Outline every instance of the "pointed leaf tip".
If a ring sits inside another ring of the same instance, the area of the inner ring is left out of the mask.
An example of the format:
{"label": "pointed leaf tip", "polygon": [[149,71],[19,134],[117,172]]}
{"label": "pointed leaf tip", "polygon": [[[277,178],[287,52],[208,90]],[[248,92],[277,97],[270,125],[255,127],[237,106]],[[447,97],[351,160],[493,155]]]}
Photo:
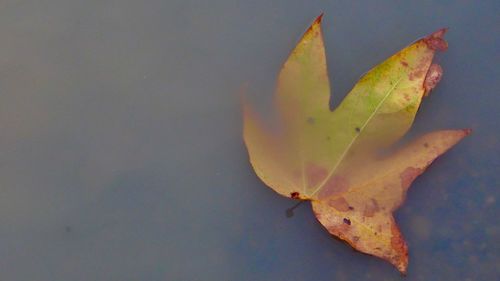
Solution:
{"label": "pointed leaf tip", "polygon": [[398,265],[396,266],[401,275],[405,277],[407,276],[407,270],[408,264],[403,264],[405,265]]}
{"label": "pointed leaf tip", "polygon": [[320,24],[324,15],[324,12],[322,12],[315,20],[313,23],[314,24]]}
{"label": "pointed leaf tip", "polygon": [[423,39],[424,41],[430,49],[435,50],[442,51],[446,51],[448,47],[448,44],[443,38],[448,29],[446,28],[441,28]]}
{"label": "pointed leaf tip", "polygon": [[310,32],[314,29],[320,28],[322,20],[324,13],[321,13],[320,15],[315,18],[315,19],[306,31],[305,34],[309,33]]}
{"label": "pointed leaf tip", "polygon": [[435,37],[439,37],[442,38],[448,30],[448,28],[446,27],[442,28],[441,28],[436,31],[429,36]]}

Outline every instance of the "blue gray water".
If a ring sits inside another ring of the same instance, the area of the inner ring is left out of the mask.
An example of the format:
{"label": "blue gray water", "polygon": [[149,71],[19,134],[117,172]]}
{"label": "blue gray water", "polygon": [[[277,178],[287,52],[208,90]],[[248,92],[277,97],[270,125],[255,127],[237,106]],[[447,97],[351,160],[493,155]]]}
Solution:
{"label": "blue gray water", "polygon": [[362,73],[409,43],[441,27],[451,27],[446,37],[451,48],[436,58],[445,71],[443,80],[423,104],[411,136],[436,129],[472,127],[473,134],[433,164],[430,170],[416,180],[405,204],[396,215],[410,248],[409,280],[499,280],[500,272],[499,184],[498,103],[500,1],[379,1],[249,1],[217,0],[213,1],[159,0],[132,1],[2,0],[0,10],[0,280],[328,280],[403,280],[397,271],[385,262],[356,252],[327,234],[315,219],[307,204],[296,209],[294,218],[287,219],[284,211],[295,203],[267,189],[250,168],[241,136],[241,115],[238,96],[241,85],[248,82],[250,99],[264,110],[268,107],[278,69],[299,37],[319,12],[325,11],[324,32],[335,105],[344,96]]}

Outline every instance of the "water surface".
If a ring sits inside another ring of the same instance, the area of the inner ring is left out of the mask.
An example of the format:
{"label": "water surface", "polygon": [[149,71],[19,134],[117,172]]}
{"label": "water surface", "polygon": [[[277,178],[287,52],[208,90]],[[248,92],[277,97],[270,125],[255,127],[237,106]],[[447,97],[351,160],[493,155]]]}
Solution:
{"label": "water surface", "polygon": [[375,3],[371,1],[190,1],[181,0],[111,1],[0,1],[0,253],[0,280],[403,280],[399,273],[387,263],[356,252],[331,236],[317,223],[307,203],[300,206],[289,220],[284,211],[295,203],[267,189],[250,168],[241,137],[241,116],[238,93],[242,84],[248,83],[251,100],[263,110],[268,109],[277,71],[298,38],[320,11],[325,11],[324,32],[333,91],[333,104],[337,104],[362,73],[409,43],[441,27],[451,27],[446,37],[451,48],[436,59],[446,71],[441,83],[423,104],[410,136],[437,129],[471,127],[475,133],[434,163],[430,170],[416,180],[406,202],[396,215],[410,248],[409,280],[495,280],[499,278],[499,203],[498,88],[499,1],[432,1]]}

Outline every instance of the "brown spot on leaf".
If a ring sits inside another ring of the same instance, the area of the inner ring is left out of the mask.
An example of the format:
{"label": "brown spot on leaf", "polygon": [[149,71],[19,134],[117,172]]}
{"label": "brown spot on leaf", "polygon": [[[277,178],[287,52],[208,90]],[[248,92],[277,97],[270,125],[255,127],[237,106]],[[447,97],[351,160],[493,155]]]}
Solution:
{"label": "brown spot on leaf", "polygon": [[307,182],[309,186],[315,186],[322,182],[327,175],[328,174],[326,170],[326,169],[314,164],[309,164],[306,169],[306,174]]}
{"label": "brown spot on leaf", "polygon": [[363,215],[367,217],[373,217],[375,213],[379,211],[379,209],[378,202],[374,199],[370,199],[372,200],[368,201],[363,212]]}
{"label": "brown spot on leaf", "polygon": [[298,192],[292,192],[290,195],[292,199],[299,199],[300,197],[300,193]]}
{"label": "brown spot on leaf", "polygon": [[424,87],[426,95],[430,91],[436,86],[441,79],[442,77],[443,71],[440,65],[436,64],[433,64],[430,66],[424,81]]}
{"label": "brown spot on leaf", "polygon": [[400,232],[395,223],[394,222],[391,226],[391,235],[392,233],[391,240],[391,247],[395,250],[397,251],[405,246],[405,243]]}
{"label": "brown spot on leaf", "polygon": [[330,199],[328,202],[329,206],[333,207],[334,208],[339,211],[344,212],[348,211],[350,207],[347,201],[346,201],[344,197],[337,197],[339,198]]}
{"label": "brown spot on leaf", "polygon": [[424,171],[421,169],[412,167],[408,167],[400,174],[401,184],[403,188],[406,188],[410,186],[410,185],[418,175],[419,175]]}
{"label": "brown spot on leaf", "polygon": [[346,218],[344,218],[343,221],[344,224],[351,225],[351,223],[350,219]]}
{"label": "brown spot on leaf", "polygon": [[424,56],[419,59],[419,60],[415,65],[412,70],[409,74],[409,80],[412,81],[422,79],[424,79],[427,72],[428,72],[430,60],[432,60],[432,56]]}
{"label": "brown spot on leaf", "polygon": [[443,28],[435,32],[427,37],[423,39],[427,46],[432,50],[444,51],[448,48],[448,44],[447,43],[443,38],[444,35],[446,31],[447,30]]}
{"label": "brown spot on leaf", "polygon": [[395,223],[391,224],[391,235],[392,233],[391,242],[391,247],[396,254],[390,257],[392,263],[404,274],[406,271],[406,267],[408,263],[408,251],[407,246],[400,232]]}
{"label": "brown spot on leaf", "polygon": [[423,69],[418,69],[417,67],[417,69],[410,73],[409,76],[409,80],[412,81],[416,79],[422,78],[425,73],[425,70]]}
{"label": "brown spot on leaf", "polygon": [[408,63],[405,61],[401,61],[401,63],[404,67],[408,67]]}
{"label": "brown spot on leaf", "polygon": [[346,237],[349,237],[349,234],[351,230],[349,225],[345,223],[340,223],[342,224],[332,224],[327,226],[328,231],[332,234],[343,240],[345,236]]}
{"label": "brown spot on leaf", "polygon": [[320,213],[313,210],[313,212],[316,218],[321,222],[321,218],[322,218]]}
{"label": "brown spot on leaf", "polygon": [[426,149],[427,147],[428,149],[429,145],[428,143],[424,143],[423,145]]}
{"label": "brown spot on leaf", "polygon": [[344,178],[346,177],[338,176],[339,175],[331,177],[328,181],[327,181],[322,189],[319,194],[320,199],[321,198],[328,197],[332,195],[340,193],[347,190],[349,186],[348,181]]}

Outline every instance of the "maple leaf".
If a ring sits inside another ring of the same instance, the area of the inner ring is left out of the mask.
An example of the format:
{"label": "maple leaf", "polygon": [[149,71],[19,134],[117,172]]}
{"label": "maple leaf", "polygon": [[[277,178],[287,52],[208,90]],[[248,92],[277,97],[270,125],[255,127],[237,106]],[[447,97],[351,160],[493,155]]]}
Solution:
{"label": "maple leaf", "polygon": [[393,213],[403,202],[406,192],[413,181],[432,161],[470,133],[470,129],[437,131],[422,136],[399,150],[391,149],[393,144],[403,136],[411,126],[422,99],[440,80],[442,73],[441,66],[432,63],[435,52],[448,48],[443,36],[446,30],[442,29],[410,45],[366,73],[333,112],[329,107],[330,93],[320,16],[311,25],[290,55],[279,73],[275,99],[279,130],[273,130],[257,116],[248,103],[244,101],[244,139],[252,166],[260,179],[267,185],[280,194],[291,198],[311,201],[314,214],[322,225],[332,234],[347,242],[355,249],[387,260],[403,273],[407,271],[408,259],[407,246],[394,220]]}

